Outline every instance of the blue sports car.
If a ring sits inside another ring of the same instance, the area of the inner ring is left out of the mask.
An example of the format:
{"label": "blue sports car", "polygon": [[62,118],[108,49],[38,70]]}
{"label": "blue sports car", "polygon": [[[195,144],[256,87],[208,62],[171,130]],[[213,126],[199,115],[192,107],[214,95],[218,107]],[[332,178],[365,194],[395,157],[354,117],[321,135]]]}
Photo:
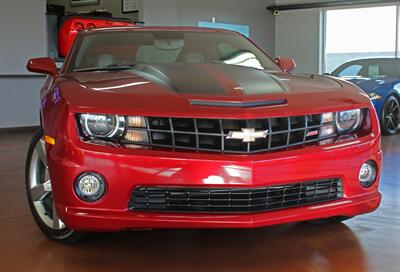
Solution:
{"label": "blue sports car", "polygon": [[364,59],[351,61],[344,64],[337,68],[331,75],[345,79],[355,84],[368,94],[374,105],[381,123],[382,133],[388,135],[394,135],[399,131],[400,119],[400,58],[373,58],[371,59]]}

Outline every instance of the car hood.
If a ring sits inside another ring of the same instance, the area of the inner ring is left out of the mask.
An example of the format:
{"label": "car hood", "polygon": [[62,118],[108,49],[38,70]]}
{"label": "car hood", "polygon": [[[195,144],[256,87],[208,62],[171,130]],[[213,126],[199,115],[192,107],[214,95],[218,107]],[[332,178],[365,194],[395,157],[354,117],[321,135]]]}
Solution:
{"label": "car hood", "polygon": [[376,77],[372,78],[366,77],[356,77],[352,78],[347,78],[348,81],[356,85],[366,92],[368,93],[371,92],[375,91],[378,89],[388,89],[388,90],[392,89],[394,85],[399,83],[400,82],[400,78],[398,77]]}
{"label": "car hood", "polygon": [[[283,73],[273,73],[248,67],[211,63],[209,64],[178,64],[138,65],[129,70],[123,71],[108,71],[72,73],[65,75],[59,83],[62,94],[70,105],[78,110],[110,112],[133,113],[151,115],[173,115],[178,116],[190,114],[196,114],[211,117],[216,114],[229,116],[258,115],[266,113],[280,115],[284,112],[321,112],[334,107],[348,108],[368,101],[358,88],[331,77],[310,75],[291,75]],[[194,101],[201,101],[202,105],[195,105]]]}

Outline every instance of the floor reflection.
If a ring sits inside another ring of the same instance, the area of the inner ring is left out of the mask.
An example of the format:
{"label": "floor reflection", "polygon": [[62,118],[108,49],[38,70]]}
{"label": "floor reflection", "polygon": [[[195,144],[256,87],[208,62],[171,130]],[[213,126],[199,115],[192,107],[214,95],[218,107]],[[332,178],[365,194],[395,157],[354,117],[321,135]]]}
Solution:
{"label": "floor reflection", "polygon": [[[50,245],[47,241],[40,245],[32,252],[40,252],[32,265],[38,267],[49,265],[49,261],[57,265],[77,263],[81,264],[73,271],[105,271],[111,268],[115,271],[282,271],[368,271],[364,253],[356,236],[346,225],[340,223],[326,226],[317,226],[300,223],[253,230],[163,230],[143,231],[109,234],[100,234],[83,244],[71,247],[63,247],[61,251],[58,245]],[[45,259],[38,257],[44,254],[48,257]]]}

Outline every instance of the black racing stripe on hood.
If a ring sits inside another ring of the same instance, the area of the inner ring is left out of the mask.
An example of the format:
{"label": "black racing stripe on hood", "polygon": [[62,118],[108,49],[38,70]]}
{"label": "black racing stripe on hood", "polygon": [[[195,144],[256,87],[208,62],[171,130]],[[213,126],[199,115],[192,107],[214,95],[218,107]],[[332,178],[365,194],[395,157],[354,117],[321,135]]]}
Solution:
{"label": "black racing stripe on hood", "polygon": [[201,67],[197,65],[183,64],[161,64],[157,65],[139,65],[135,66],[132,72],[152,82],[166,86],[169,89],[181,94],[192,94],[215,95],[222,95],[220,96],[228,95],[229,90],[225,89],[219,82],[212,77]]}
{"label": "black racing stripe on hood", "polygon": [[228,82],[230,86],[240,87],[245,95],[256,95],[263,94],[280,93],[287,92],[288,88],[283,84],[281,80],[262,70],[257,69],[250,67],[236,65],[218,64],[210,65],[204,67],[212,74],[219,78]]}
{"label": "black racing stripe on hood", "polygon": [[287,87],[277,78],[261,70],[253,68],[235,65],[219,64],[209,64],[205,63],[201,64],[171,63],[173,64],[142,65],[137,65],[130,71],[133,73],[157,84],[163,85],[172,91],[182,94],[203,95],[229,96],[237,90],[232,88],[240,88],[242,95],[255,95],[287,92]]}

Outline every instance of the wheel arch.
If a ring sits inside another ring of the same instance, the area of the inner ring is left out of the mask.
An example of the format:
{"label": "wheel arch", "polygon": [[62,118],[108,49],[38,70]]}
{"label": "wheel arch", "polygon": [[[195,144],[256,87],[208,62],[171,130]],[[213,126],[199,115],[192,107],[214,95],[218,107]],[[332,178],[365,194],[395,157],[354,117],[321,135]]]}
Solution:
{"label": "wheel arch", "polygon": [[392,90],[392,93],[391,91],[387,97],[391,96],[392,94],[395,98],[396,96],[396,98],[399,102],[400,104],[400,92],[395,91],[397,90]]}

